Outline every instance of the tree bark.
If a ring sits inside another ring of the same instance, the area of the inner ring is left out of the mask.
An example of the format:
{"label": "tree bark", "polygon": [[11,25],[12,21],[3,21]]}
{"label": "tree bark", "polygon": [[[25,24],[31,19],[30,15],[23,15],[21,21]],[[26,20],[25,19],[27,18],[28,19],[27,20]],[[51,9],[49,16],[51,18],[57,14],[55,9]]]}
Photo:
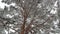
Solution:
{"label": "tree bark", "polygon": [[25,8],[23,8],[24,12],[23,16],[24,18],[23,25],[22,23],[21,30],[21,34],[24,34],[25,32],[25,25],[27,17],[28,16],[26,11]]}

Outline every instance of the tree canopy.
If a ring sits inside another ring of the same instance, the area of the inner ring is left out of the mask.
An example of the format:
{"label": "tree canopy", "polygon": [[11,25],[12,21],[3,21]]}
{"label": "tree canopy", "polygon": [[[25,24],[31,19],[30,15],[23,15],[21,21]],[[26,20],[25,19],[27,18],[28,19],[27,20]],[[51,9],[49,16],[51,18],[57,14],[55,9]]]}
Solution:
{"label": "tree canopy", "polygon": [[1,34],[60,34],[60,0],[2,0],[1,3],[4,4],[4,8],[2,9],[1,7],[0,12],[0,30]]}

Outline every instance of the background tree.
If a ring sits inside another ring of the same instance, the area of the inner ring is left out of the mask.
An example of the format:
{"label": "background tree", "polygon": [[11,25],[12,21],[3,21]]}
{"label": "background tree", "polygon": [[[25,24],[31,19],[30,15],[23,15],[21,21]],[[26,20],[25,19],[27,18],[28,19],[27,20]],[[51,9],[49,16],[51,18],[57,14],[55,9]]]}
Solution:
{"label": "background tree", "polygon": [[[53,34],[56,34],[57,33],[59,34],[60,30],[59,27],[60,25],[59,25],[60,24],[59,21],[60,21],[60,19],[59,16],[60,14],[59,14],[59,10],[60,8],[59,9],[60,1],[59,0],[2,0],[1,2],[3,3],[5,3],[5,8],[0,12],[0,23],[1,23],[0,26],[1,26],[1,28],[3,28],[3,30],[4,32],[1,32],[2,34],[52,34],[53,33]],[[2,29],[1,29],[2,30]],[[4,33],[5,32],[5,33]]]}

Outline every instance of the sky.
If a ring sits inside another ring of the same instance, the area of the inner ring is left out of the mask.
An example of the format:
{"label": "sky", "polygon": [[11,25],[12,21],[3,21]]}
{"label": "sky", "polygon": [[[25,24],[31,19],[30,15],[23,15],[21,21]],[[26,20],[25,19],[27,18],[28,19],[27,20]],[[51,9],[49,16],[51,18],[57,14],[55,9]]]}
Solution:
{"label": "sky", "polygon": [[3,0],[0,0],[0,8],[4,9],[5,4],[1,2]]}
{"label": "sky", "polygon": [[3,0],[0,0],[0,4],[0,8],[4,9],[5,6],[10,7],[11,5],[14,6],[15,6],[15,3],[12,3],[9,5],[1,2]]}

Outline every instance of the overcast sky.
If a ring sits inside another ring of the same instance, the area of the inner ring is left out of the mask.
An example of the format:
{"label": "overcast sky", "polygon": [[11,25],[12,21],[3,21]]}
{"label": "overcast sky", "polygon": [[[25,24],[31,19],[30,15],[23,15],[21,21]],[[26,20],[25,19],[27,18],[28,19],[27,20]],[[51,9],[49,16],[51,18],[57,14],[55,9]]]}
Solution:
{"label": "overcast sky", "polygon": [[11,5],[14,6],[15,6],[15,3],[12,3],[9,5],[1,2],[3,0],[0,0],[0,4],[0,8],[4,9],[5,6],[10,7]]}

